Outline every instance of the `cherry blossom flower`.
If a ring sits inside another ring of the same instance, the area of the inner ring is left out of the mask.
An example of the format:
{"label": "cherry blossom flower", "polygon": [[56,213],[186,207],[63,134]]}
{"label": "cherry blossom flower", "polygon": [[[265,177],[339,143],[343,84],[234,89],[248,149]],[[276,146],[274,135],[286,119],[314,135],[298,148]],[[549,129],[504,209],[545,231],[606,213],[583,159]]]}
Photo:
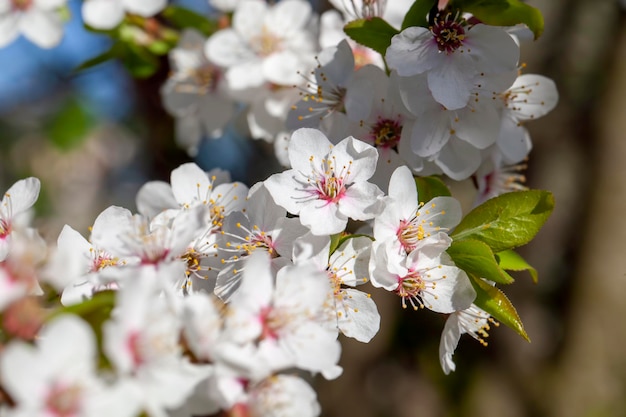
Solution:
{"label": "cherry blossom flower", "polygon": [[29,228],[24,230],[17,230],[12,233],[11,249],[7,257],[0,264],[0,313],[12,303],[17,300],[28,295],[41,295],[43,292],[39,284],[43,277],[41,272],[42,264],[46,257],[47,253],[47,248],[45,242],[36,229]]}
{"label": "cherry blossom flower", "polygon": [[319,130],[302,128],[293,133],[289,146],[289,157],[292,169],[270,177],[264,182],[277,204],[283,207],[290,213],[299,215],[301,222],[317,235],[326,235],[340,232],[345,229],[348,218],[359,220],[367,220],[373,218],[379,211],[379,198],[382,194],[379,188],[367,181],[374,173],[378,156],[375,148],[351,137],[346,138],[334,146]]}
{"label": "cherry blossom flower", "polygon": [[172,49],[169,55],[173,71],[161,89],[164,108],[175,117],[176,124],[175,129],[177,143],[185,148],[190,155],[196,155],[202,136],[213,137],[220,136],[223,128],[235,113],[235,103],[228,94],[224,81],[222,70],[208,61],[204,53],[205,37],[195,30],[188,29],[183,32],[176,48]]}
{"label": "cherry blossom flower", "polygon": [[311,73],[315,79],[308,80],[305,91],[301,93],[301,100],[292,106],[286,122],[287,129],[295,129],[305,127],[315,128],[320,126],[328,116],[334,113],[343,111],[347,97],[346,92],[353,77],[355,65],[352,51],[346,40],[344,40],[335,46],[324,49],[318,56],[319,65]]}
{"label": "cherry blossom flower", "polygon": [[389,242],[398,253],[409,254],[426,238],[435,238],[450,245],[451,239],[445,234],[461,221],[461,210],[460,203],[452,197],[437,197],[424,204],[418,203],[417,191],[413,177],[408,167],[399,167],[393,174],[390,180],[388,197],[385,198],[385,209],[374,221],[374,236],[377,242]]}
{"label": "cherry blossom flower", "polygon": [[[275,282],[268,257],[259,252],[250,256],[243,274],[241,286],[230,302],[224,330],[224,339],[240,346],[254,344],[256,352],[247,358],[240,355],[239,362],[245,361],[240,367],[246,364],[260,370],[254,373],[283,370],[294,366],[312,372],[321,372],[327,375],[337,376],[337,363],[340,352],[340,346],[337,340],[337,331],[324,323],[329,318],[323,313],[330,288],[329,280],[326,274],[309,266],[286,266],[278,271]],[[237,351],[234,346],[225,348],[231,353]]]}
{"label": "cherry blossom flower", "polygon": [[328,275],[332,291],[329,295],[331,301],[327,303],[327,309],[332,320],[329,321],[344,335],[365,343],[369,342],[378,332],[380,325],[380,317],[376,305],[370,295],[352,287],[367,283],[369,279],[368,266],[372,242],[369,237],[362,236],[349,238],[335,250],[329,259],[330,238],[326,236],[305,235],[297,241],[294,247],[294,261],[295,265],[311,264]]}
{"label": "cherry blossom flower", "polygon": [[409,27],[392,38],[392,42],[386,53],[386,59],[390,67],[397,70],[400,76],[410,76],[418,74],[426,74],[428,86],[435,100],[449,110],[464,108],[470,99],[471,91],[477,79],[489,75],[494,75],[515,70],[519,60],[519,47],[508,33],[502,29],[481,24],[470,26],[462,19],[447,10],[437,15],[431,28]]}
{"label": "cherry blossom flower", "polygon": [[456,267],[446,252],[449,242],[443,241],[437,237],[430,237],[419,241],[411,253],[407,255],[399,254],[392,246],[383,242],[377,242],[373,245],[370,266],[371,282],[376,287],[381,287],[398,295],[402,300],[402,307],[405,308],[410,305],[415,311],[424,307],[439,313],[449,313],[468,308],[475,298],[476,294],[465,272]]}
{"label": "cherry blossom flower", "polygon": [[555,107],[558,101],[558,92],[553,81],[546,77],[533,74],[524,74],[519,76],[507,90],[500,94],[501,102],[504,106],[499,136],[497,142],[498,149],[503,155],[505,164],[515,164],[526,158],[532,147],[529,134],[523,124],[527,121],[536,119],[545,115]]}
{"label": "cherry blossom flower", "polygon": [[9,188],[5,193],[0,204],[0,261],[4,260],[8,255],[10,248],[11,235],[15,226],[21,226],[19,222],[19,217],[33,206],[38,197],[40,189],[40,181],[34,176],[18,181]]}
{"label": "cherry blossom flower", "polygon": [[276,270],[285,265],[285,256],[288,261],[293,250],[294,241],[309,230],[296,219],[286,217],[286,211],[275,203],[265,185],[261,181],[251,188],[247,200],[247,212],[234,212],[226,217],[222,231],[218,236],[216,243],[220,259],[224,267],[218,274],[215,292],[222,300],[227,301],[238,288],[242,273],[245,267],[245,261],[252,253],[260,251],[266,252]]}
{"label": "cherry blossom flower", "polygon": [[192,393],[196,385],[210,374],[210,366],[192,365],[184,356],[179,341],[179,336],[182,326],[179,315],[179,308],[171,292],[165,291],[147,270],[141,269],[135,277],[119,290],[116,303],[116,307],[112,313],[112,319],[103,325],[103,350],[113,365],[120,379],[126,383],[136,402],[152,417],[166,417],[165,410],[180,407]]}
{"label": "cherry blossom flower", "polygon": [[24,35],[27,39],[42,48],[52,48],[59,44],[63,35],[63,23],[59,9],[66,5],[66,0],[5,0],[0,3],[0,48],[5,46],[14,41],[20,34]]}
{"label": "cherry blossom flower", "polygon": [[246,90],[260,87],[267,82],[287,86],[299,83],[298,70],[303,71],[311,66],[314,52],[317,46],[310,27],[312,12],[310,4],[302,0],[288,0],[271,5],[259,0],[246,0],[239,3],[233,14],[232,27],[220,30],[210,37],[206,45],[206,53],[209,60],[227,69],[225,74],[229,87],[234,90]]}
{"label": "cherry blossom flower", "polygon": [[126,416],[131,417],[136,415],[139,410],[138,404],[124,385],[116,384],[108,387],[96,374],[97,350],[95,337],[90,327],[76,316],[64,315],[54,320],[43,329],[35,346],[13,341],[0,356],[0,374],[2,378],[3,386],[16,402],[16,407],[5,414],[12,417],[53,416],[93,417]]}
{"label": "cherry blossom flower", "polygon": [[441,336],[439,348],[440,363],[445,374],[448,374],[456,368],[452,358],[462,334],[468,334],[484,346],[488,343],[484,340],[488,335],[490,324],[497,326],[500,325],[492,319],[489,314],[477,306],[473,304],[469,308],[452,313],[447,319]]}

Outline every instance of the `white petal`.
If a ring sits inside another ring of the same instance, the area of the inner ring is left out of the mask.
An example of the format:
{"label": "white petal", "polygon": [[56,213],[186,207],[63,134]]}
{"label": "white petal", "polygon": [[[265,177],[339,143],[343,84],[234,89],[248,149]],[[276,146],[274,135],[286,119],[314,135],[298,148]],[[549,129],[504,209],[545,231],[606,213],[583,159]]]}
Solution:
{"label": "white petal", "polygon": [[212,189],[212,185],[206,173],[194,163],[186,163],[173,170],[171,174],[170,182],[172,187],[172,191],[176,200],[180,205],[191,204],[195,202],[202,202],[206,200]]}
{"label": "white petal", "polygon": [[19,181],[18,181],[10,187],[10,189],[6,192],[2,202],[3,206],[10,203],[11,211],[13,216],[26,210],[33,206],[37,199],[40,191],[40,181],[34,177],[30,177]]}
{"label": "white petal", "polygon": [[385,58],[390,68],[397,70],[400,76],[410,76],[423,73],[437,66],[440,60],[437,46],[433,41],[433,35],[428,29],[420,27],[409,27],[399,34],[394,36],[391,41],[391,45],[387,49]]}
{"label": "white petal", "polygon": [[54,11],[46,11],[34,8],[31,8],[22,18],[20,22],[20,30],[25,37],[40,47],[45,48],[51,48],[59,44],[63,36],[63,29],[62,22],[58,14]]}
{"label": "white petal", "polygon": [[125,13],[122,3],[122,0],[86,0],[82,5],[82,15],[86,24],[97,29],[111,29],[115,27],[123,20]]}
{"label": "white petal", "polygon": [[128,12],[132,13],[137,14],[144,17],[149,17],[153,16],[159,12],[164,9],[167,4],[167,0],[122,0],[124,7]]}
{"label": "white petal", "polygon": [[289,34],[301,31],[309,21],[312,10],[308,2],[300,0],[287,0],[276,3],[265,17],[263,22],[268,29],[279,36],[289,36]]}
{"label": "white petal", "polygon": [[372,219],[382,211],[382,207],[378,203],[383,194],[381,190],[376,185],[366,182],[361,182],[353,185],[348,188],[344,196],[338,201],[338,208],[339,212],[352,219],[357,220],[367,220]]}
{"label": "white petal", "polygon": [[545,115],[555,107],[558,101],[558,92],[554,81],[544,76],[532,74],[525,74],[518,77],[510,89],[512,97],[508,98],[512,102],[506,107],[520,120],[526,120],[535,119]]}
{"label": "white petal", "polygon": [[232,29],[225,29],[217,32],[208,39],[205,48],[205,52],[208,59],[215,64],[226,67],[234,66],[255,58],[253,53],[239,35]]}
{"label": "white petal", "polygon": [[16,13],[5,12],[0,14],[0,47],[3,47],[14,41],[19,35],[19,29],[20,15]]}
{"label": "white petal", "polygon": [[171,186],[167,183],[162,181],[150,181],[142,186],[138,192],[136,198],[136,205],[139,213],[150,218],[155,216],[164,210],[169,209],[174,209],[179,207],[177,202],[173,194]]}
{"label": "white petal", "polygon": [[481,24],[477,24],[468,31],[463,45],[466,53],[474,58],[478,72],[497,73],[509,71],[515,69],[519,60],[520,49],[511,36],[505,31],[498,27]]}
{"label": "white petal", "polygon": [[460,181],[465,179],[472,175],[479,167],[481,163],[481,155],[479,150],[467,143],[456,138],[452,138],[447,145],[440,151],[438,156],[435,161],[438,167],[442,169],[446,175],[455,180]]}
{"label": "white petal", "polygon": [[446,321],[441,337],[439,347],[439,354],[441,367],[446,375],[455,370],[456,366],[452,359],[455,350],[458,344],[461,334],[458,321],[458,316],[455,314],[451,314]]}
{"label": "white petal", "polygon": [[339,328],[344,335],[365,343],[369,342],[378,332],[380,325],[380,317],[375,303],[369,295],[360,291],[353,289],[346,289],[341,292],[343,300],[343,308],[338,309],[338,324]]}
{"label": "white petal", "polygon": [[435,100],[444,106],[449,110],[459,109],[466,106],[470,97],[470,92],[474,85],[475,74],[471,70],[468,70],[469,59],[461,59],[453,54],[445,57],[445,63],[442,65],[429,71],[427,75],[428,86]]}
{"label": "white petal", "polygon": [[316,200],[303,205],[300,211],[300,220],[302,224],[310,228],[311,232],[316,235],[330,235],[342,232],[346,228],[348,217],[339,211],[337,205],[333,203],[328,203],[323,200]]}

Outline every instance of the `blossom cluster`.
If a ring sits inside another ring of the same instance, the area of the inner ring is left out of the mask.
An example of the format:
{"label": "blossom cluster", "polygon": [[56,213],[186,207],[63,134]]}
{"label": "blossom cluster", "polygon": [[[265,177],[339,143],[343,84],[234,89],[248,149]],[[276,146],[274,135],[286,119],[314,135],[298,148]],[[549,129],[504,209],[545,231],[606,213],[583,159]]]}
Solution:
{"label": "blossom cluster", "polygon": [[[401,307],[446,315],[438,355],[445,374],[456,369],[452,357],[462,333],[484,343],[493,317],[478,305],[477,291],[494,284],[486,276],[458,267],[450,251],[464,214],[459,201],[445,192],[423,198],[415,179],[438,174],[457,181],[473,178],[478,188],[474,206],[506,192],[524,188],[518,170],[532,148],[524,122],[547,114],[558,102],[555,84],[544,76],[520,73],[518,29],[492,26],[441,2],[428,13],[429,25],[400,28],[411,4],[403,1],[334,3],[335,9],[318,16],[305,0],[284,0],[272,5],[261,0],[212,0],[211,5],[229,18],[210,37],[186,28],[169,54],[172,70],[161,90],[164,108],[175,118],[177,142],[195,156],[202,138],[220,136],[230,125],[273,144],[278,159],[287,169],[249,187],[219,169],[206,172],[191,161],[172,170],[170,182],[150,181],[136,193],[137,212],[111,205],[96,217],[87,239],[67,224],[50,249],[30,223],[30,210],[39,195],[39,179],[21,179],[5,193],[0,208],[0,412],[4,416],[199,416],[223,412],[233,416],[318,416],[321,410],[309,381],[318,374],[329,380],[342,375],[340,334],[367,344],[379,331],[380,315],[372,296],[361,288],[381,288],[398,296]],[[85,23],[95,30],[109,31],[127,25],[130,19],[150,19],[168,6],[161,0],[84,0],[82,12]],[[0,29],[0,46],[15,38],[19,30],[36,44],[42,36],[52,43],[53,23],[36,28],[26,22],[52,7],[49,3],[12,0],[0,16],[15,23]],[[383,55],[347,39],[342,29],[353,19],[382,19],[397,32]],[[518,242],[496,250],[485,245],[496,268],[494,253],[523,244]],[[151,40],[146,24],[140,37],[135,26],[132,39]]]}

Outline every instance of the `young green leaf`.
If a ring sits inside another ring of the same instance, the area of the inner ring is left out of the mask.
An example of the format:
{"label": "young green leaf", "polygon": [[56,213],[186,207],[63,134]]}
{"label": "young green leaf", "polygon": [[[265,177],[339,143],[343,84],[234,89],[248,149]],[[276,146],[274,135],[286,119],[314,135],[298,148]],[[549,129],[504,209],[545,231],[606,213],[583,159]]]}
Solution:
{"label": "young green leaf", "polygon": [[465,271],[469,274],[473,274],[497,283],[510,284],[515,280],[499,266],[493,253],[488,245],[480,241],[470,239],[462,241],[454,241],[447,251],[457,267]]}
{"label": "young green leaf", "polygon": [[428,18],[428,14],[432,8],[436,4],[436,0],[415,0],[415,1],[408,11],[403,20],[401,29],[403,30],[409,27],[416,26],[425,27],[425,28],[429,26]]}
{"label": "young green leaf", "polygon": [[525,339],[530,342],[530,340],[524,328],[520,318],[515,308],[505,294],[497,288],[488,284],[488,283],[472,274],[468,274],[471,282],[477,294],[474,304],[487,312],[495,319],[513,329],[521,336]]}
{"label": "young green leaf", "polygon": [[507,193],[491,199],[471,211],[456,228],[451,237],[455,240],[463,240],[470,239],[479,240],[487,244],[495,253],[511,249],[526,244],[531,241],[551,214],[554,207],[554,198],[550,192],[538,190],[528,190]]}
{"label": "young green leaf", "polygon": [[210,36],[217,28],[215,23],[210,21],[203,16],[186,8],[170,5],[162,11],[161,15],[176,27],[180,29],[189,28],[196,29],[206,36]]}
{"label": "young green leaf", "polygon": [[352,39],[360,44],[368,47],[378,52],[384,57],[387,49],[391,43],[391,38],[400,32],[384,20],[378,17],[374,17],[369,19],[360,19],[352,21],[345,25],[344,32]]}
{"label": "young green leaf", "polygon": [[360,237],[366,237],[372,240],[374,240],[372,236],[364,234],[349,234],[339,233],[331,236],[331,243],[329,253],[331,255],[348,240]]}
{"label": "young green leaf", "polygon": [[418,202],[425,203],[431,200],[436,197],[441,196],[452,196],[448,188],[442,180],[437,176],[428,176],[426,177],[416,177],[415,181],[418,193]]}
{"label": "young green leaf", "polygon": [[495,254],[497,260],[500,267],[503,269],[511,271],[528,271],[530,274],[534,283],[538,283],[538,275],[537,270],[527,263],[528,262],[524,259],[517,253],[512,250],[507,250]]}
{"label": "young green leaf", "polygon": [[109,60],[120,57],[124,53],[126,49],[123,43],[119,42],[115,42],[110,49],[103,53],[87,60],[73,70],[77,72],[88,69],[103,63]]}
{"label": "young green leaf", "polygon": [[512,26],[521,23],[525,24],[533,33],[536,40],[542,34],[544,26],[543,16],[539,10],[519,0],[457,0],[453,2],[454,6],[472,14],[485,24],[497,26]]}

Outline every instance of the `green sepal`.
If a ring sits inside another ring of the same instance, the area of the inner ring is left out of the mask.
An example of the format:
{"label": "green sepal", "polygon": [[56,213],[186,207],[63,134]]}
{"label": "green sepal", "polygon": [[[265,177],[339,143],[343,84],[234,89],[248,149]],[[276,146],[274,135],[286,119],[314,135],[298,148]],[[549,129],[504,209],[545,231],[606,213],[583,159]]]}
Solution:
{"label": "green sepal", "polygon": [[428,18],[428,14],[434,5],[437,3],[436,0],[416,0],[412,5],[403,19],[401,29],[403,30],[408,27],[417,26],[427,28],[429,25]]}
{"label": "green sepal", "polygon": [[380,17],[374,17],[367,19],[360,19],[349,22],[344,27],[344,32],[352,39],[360,44],[368,47],[378,52],[384,57],[387,49],[391,43],[391,38],[400,32]]}
{"label": "green sepal", "polygon": [[553,211],[554,205],[554,198],[550,192],[538,190],[528,190],[507,193],[491,199],[474,209],[464,218],[451,235],[454,240],[465,240],[470,239],[482,241],[488,245],[494,253],[511,249],[526,244],[532,240]]}
{"label": "green sepal", "polygon": [[500,267],[503,269],[511,271],[528,271],[530,274],[535,285],[538,281],[538,275],[537,270],[527,263],[527,261],[523,258],[516,252],[512,250],[507,250],[495,254],[497,260]]}
{"label": "green sepal", "polygon": [[181,29],[188,28],[192,28],[197,30],[206,36],[209,36],[216,31],[217,25],[203,16],[187,8],[170,5],[160,13],[160,14],[175,27]]}
{"label": "green sepal", "polygon": [[172,45],[171,45],[167,42],[160,40],[156,40],[158,41],[151,42],[147,47],[148,50],[152,53],[156,55],[165,55],[172,49]]}
{"label": "green sepal", "polygon": [[415,183],[417,188],[418,196],[419,203],[425,203],[431,200],[436,197],[441,196],[451,196],[451,192],[442,180],[437,176],[428,176],[424,177],[415,177]]}
{"label": "green sepal", "polygon": [[462,241],[453,241],[447,251],[457,267],[470,274],[483,277],[491,281],[502,284],[509,284],[515,281],[499,264],[489,246],[480,241],[470,239]]}
{"label": "green sepal", "polygon": [[521,320],[515,308],[503,292],[472,274],[468,274],[471,282],[477,294],[474,304],[488,313],[495,319],[500,322],[511,328],[530,343],[530,339],[524,328]]}
{"label": "green sepal", "polygon": [[329,252],[329,256],[333,254],[339,246],[341,240],[343,236],[343,233],[336,233],[338,234],[331,235],[330,238],[331,239]]}
{"label": "green sepal", "polygon": [[527,4],[519,0],[455,0],[452,4],[465,12],[469,12],[482,22],[489,25],[500,26],[511,26],[522,23],[529,27],[536,39],[542,34],[544,27],[544,20],[542,14],[538,9]]}

